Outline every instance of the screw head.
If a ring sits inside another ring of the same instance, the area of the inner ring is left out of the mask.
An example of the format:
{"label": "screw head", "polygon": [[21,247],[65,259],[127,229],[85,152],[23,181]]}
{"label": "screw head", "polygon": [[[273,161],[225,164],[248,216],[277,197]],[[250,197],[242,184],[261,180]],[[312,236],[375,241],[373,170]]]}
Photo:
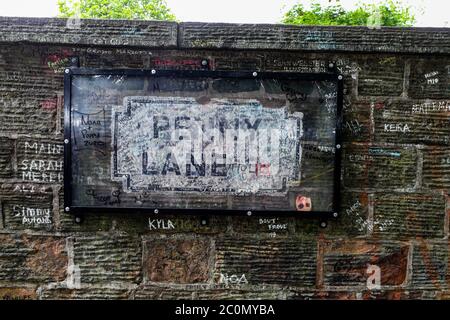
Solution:
{"label": "screw head", "polygon": [[65,211],[68,212],[70,211],[70,208],[69,207],[65,207]]}
{"label": "screw head", "polygon": [[206,225],[207,223],[208,222],[204,219],[201,220],[201,225]]}
{"label": "screw head", "polygon": [[333,68],[334,67],[334,63],[329,63],[329,68]]}
{"label": "screw head", "polygon": [[154,69],[152,69],[151,72],[151,74],[154,74],[152,75],[156,74],[156,70]]}
{"label": "screw head", "polygon": [[201,63],[202,66],[204,66],[208,65],[208,61],[206,60],[202,60]]}
{"label": "screw head", "polygon": [[338,217],[338,213],[336,212],[334,212],[333,215],[333,217],[337,218]]}
{"label": "screw head", "polygon": [[68,74],[70,73],[70,69],[65,69],[65,73]]}
{"label": "screw head", "polygon": [[338,143],[336,146],[336,149],[340,149],[341,147],[340,143],[339,145]]}
{"label": "screw head", "polygon": [[342,80],[343,78],[342,74],[341,76],[340,74],[338,77],[338,80]]}
{"label": "screw head", "polygon": [[320,227],[325,228],[327,226],[327,222],[323,221],[320,223]]}
{"label": "screw head", "polygon": [[250,216],[252,215],[252,211],[247,211],[247,215]]}
{"label": "screw head", "polygon": [[255,77],[259,74],[257,72],[253,72],[252,76],[253,74],[253,77]]}
{"label": "screw head", "polygon": [[154,213],[157,214],[159,213],[159,210],[158,209],[154,209]]}
{"label": "screw head", "polygon": [[68,139],[64,139],[64,143],[67,144],[69,143],[69,140]]}
{"label": "screw head", "polygon": [[81,218],[79,217],[75,217],[75,221],[76,223],[80,223],[81,222]]}

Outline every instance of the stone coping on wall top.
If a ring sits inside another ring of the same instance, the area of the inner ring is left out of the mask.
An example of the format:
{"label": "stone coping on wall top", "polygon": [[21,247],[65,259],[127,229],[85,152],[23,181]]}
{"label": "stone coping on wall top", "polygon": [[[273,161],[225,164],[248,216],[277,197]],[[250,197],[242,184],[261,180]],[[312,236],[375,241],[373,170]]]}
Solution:
{"label": "stone coping on wall top", "polygon": [[387,27],[380,28],[333,26],[298,26],[274,24],[238,24],[187,22],[183,23],[160,21],[122,20],[40,18],[0,17],[0,42],[8,43],[16,42],[54,44],[61,45],[117,46],[148,48],[179,49],[282,50],[319,51],[374,52],[407,53],[431,53],[450,54],[450,28],[409,28]]}

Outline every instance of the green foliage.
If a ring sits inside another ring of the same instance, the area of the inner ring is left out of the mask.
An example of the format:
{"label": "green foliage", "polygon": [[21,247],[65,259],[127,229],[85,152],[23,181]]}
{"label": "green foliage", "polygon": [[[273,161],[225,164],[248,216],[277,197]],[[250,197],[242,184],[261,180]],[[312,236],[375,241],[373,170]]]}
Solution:
{"label": "green foliage", "polygon": [[313,1],[309,9],[306,9],[304,5],[300,3],[293,6],[284,16],[282,22],[287,24],[304,25],[336,25],[359,26],[411,26],[415,23],[415,18],[411,11],[411,7],[402,5],[399,1],[391,0],[384,0],[384,2],[377,4],[369,4],[359,3],[355,9],[347,11],[338,1],[334,4],[322,7],[317,1]]}
{"label": "green foliage", "polygon": [[72,17],[87,18],[112,19],[129,19],[152,20],[166,20],[173,21],[176,19],[167,6],[165,0],[58,0],[59,13],[59,17],[66,18]]}

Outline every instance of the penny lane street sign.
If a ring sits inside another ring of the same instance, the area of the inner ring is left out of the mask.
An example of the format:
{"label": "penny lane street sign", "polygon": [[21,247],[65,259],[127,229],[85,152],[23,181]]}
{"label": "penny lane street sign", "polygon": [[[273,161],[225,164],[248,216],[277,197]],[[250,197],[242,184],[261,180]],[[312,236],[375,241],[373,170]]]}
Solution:
{"label": "penny lane street sign", "polygon": [[286,182],[298,180],[301,157],[300,142],[302,131],[302,112],[288,113],[286,108],[269,109],[262,106],[257,100],[245,99],[234,101],[223,99],[213,99],[207,104],[199,104],[194,98],[160,97],[128,97],[123,106],[113,110],[113,180],[123,182],[123,190],[135,192],[144,190],[161,191],[176,191],[221,192],[238,194],[264,192],[278,192],[284,190]]}
{"label": "penny lane street sign", "polygon": [[335,72],[316,74],[195,71],[172,71],[100,70],[73,68],[66,71],[65,82],[65,210],[77,214],[94,210],[144,211],[189,213],[210,212],[217,214],[243,214],[258,213],[333,216],[339,210],[340,132],[342,97],[342,79]]}

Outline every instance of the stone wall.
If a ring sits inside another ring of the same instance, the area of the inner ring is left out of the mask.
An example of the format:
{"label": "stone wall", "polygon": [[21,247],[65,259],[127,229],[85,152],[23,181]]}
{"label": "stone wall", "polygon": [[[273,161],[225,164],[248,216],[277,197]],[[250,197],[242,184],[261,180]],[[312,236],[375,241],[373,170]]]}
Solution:
{"label": "stone wall", "polygon": [[[318,299],[450,299],[449,215],[450,210],[450,29],[327,27],[300,27],[273,25],[253,25],[87,20],[0,18],[0,299],[108,298],[117,299],[227,299],[231,298]],[[62,145],[63,93],[63,70],[74,56],[79,57],[81,66],[109,68],[202,69],[201,61],[207,59],[212,70],[234,70],[324,72],[329,61],[334,61],[345,78],[344,121],[344,145],[341,217],[322,230],[317,221],[283,217],[243,217],[211,216],[205,225],[200,216],[176,216],[91,214],[80,224],[63,211],[63,149]],[[379,266],[381,273],[381,288],[367,288],[369,265]],[[33,215],[41,218],[30,222],[22,216]]]}

